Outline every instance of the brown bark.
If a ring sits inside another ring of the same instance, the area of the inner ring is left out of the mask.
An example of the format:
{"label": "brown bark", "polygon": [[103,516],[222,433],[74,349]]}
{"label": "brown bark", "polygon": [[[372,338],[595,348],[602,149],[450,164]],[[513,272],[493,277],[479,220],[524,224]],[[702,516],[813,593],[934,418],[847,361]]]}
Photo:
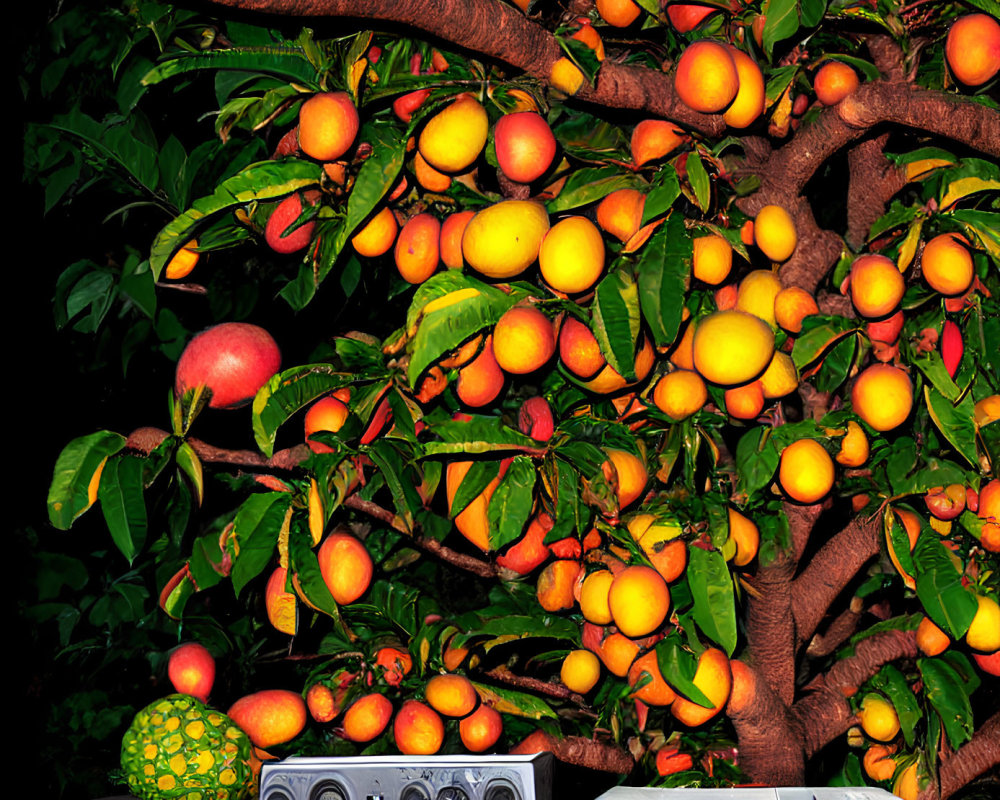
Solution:
{"label": "brown bark", "polygon": [[939,774],[940,778],[941,800],[945,800],[974,779],[987,771],[1000,765],[1000,711],[992,716],[978,728],[972,739],[942,764]]}
{"label": "brown bark", "polygon": [[806,655],[812,658],[820,658],[831,654],[856,632],[861,619],[862,603],[859,597],[852,598],[850,607],[846,609],[831,622],[824,633],[814,636],[806,649]]}
{"label": "brown bark", "polygon": [[586,700],[580,695],[572,691],[561,683],[555,683],[517,674],[502,665],[485,672],[486,676],[503,683],[555,698],[570,700],[578,705],[584,705]]}
{"label": "brown bark", "polygon": [[888,202],[907,183],[904,171],[884,158],[884,147],[888,137],[887,133],[874,138],[863,140],[848,153],[849,181],[847,208],[847,243],[856,251],[861,250],[866,242],[868,232],[874,222],[884,215]]}
{"label": "brown bark", "polygon": [[794,573],[794,564],[789,556],[783,555],[770,565],[758,568],[753,580],[753,592],[748,592],[747,627],[748,645],[761,674],[777,698],[786,706],[790,705],[794,697],[795,681],[795,650],[796,640],[792,605],[791,580]]}
{"label": "brown bark", "polygon": [[520,744],[511,749],[511,754],[529,754],[539,752],[551,752],[560,761],[593,770],[611,772],[624,775],[630,773],[636,764],[628,752],[615,745],[575,736],[558,739],[543,731],[539,730],[530,735]]}

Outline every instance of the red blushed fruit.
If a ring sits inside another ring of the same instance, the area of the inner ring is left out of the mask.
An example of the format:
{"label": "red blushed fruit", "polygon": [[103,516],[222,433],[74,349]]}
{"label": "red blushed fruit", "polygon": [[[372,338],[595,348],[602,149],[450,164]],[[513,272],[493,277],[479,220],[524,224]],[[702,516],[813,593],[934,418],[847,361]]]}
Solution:
{"label": "red blushed fruit", "polygon": [[556,152],[556,140],[546,120],[535,112],[526,111],[507,114],[501,117],[496,124],[494,133],[497,161],[504,174],[513,181],[521,183],[529,183],[541,177],[549,168]]}
{"label": "red blushed fruit", "polygon": [[525,534],[502,555],[497,558],[497,564],[501,566],[523,575],[530,573],[544,562],[549,557],[549,549],[544,543],[544,539],[555,523],[548,515],[543,513],[531,522]]}
{"label": "red blushed fruit", "polygon": [[940,343],[940,348],[943,361],[950,377],[954,378],[963,356],[964,346],[961,330],[954,322],[948,320],[944,322]]}
{"label": "red blushed fruit", "polygon": [[925,493],[925,502],[930,513],[940,520],[952,520],[959,516],[966,507],[966,491],[964,486],[959,484],[952,484],[945,487],[934,487]]}
{"label": "red blushed fruit", "polygon": [[685,770],[692,769],[693,765],[693,761],[690,754],[679,752],[676,747],[664,747],[657,752],[656,761],[656,765],[657,771],[660,776],[664,776]]}
{"label": "red blushed fruit", "polygon": [[281,355],[277,344],[267,331],[257,326],[245,323],[222,323],[197,334],[188,344],[178,361],[175,380],[175,393],[181,397],[185,391],[205,384],[213,393],[209,404],[212,408],[236,408],[249,402],[257,392],[280,369]]}
{"label": "red blushed fruit", "polygon": [[[277,253],[288,254],[304,249],[310,242],[315,226],[315,220],[311,220],[297,228],[286,236],[282,235],[299,217],[303,212],[302,200],[298,192],[283,200],[274,210],[265,225],[265,238],[268,245]],[[320,195],[317,191],[305,192],[307,202],[314,206]]]}
{"label": "red blushed fruit", "polygon": [[1000,650],[990,654],[981,654],[973,651],[972,656],[980,668],[984,671],[995,676],[1000,676]]}
{"label": "red blushed fruit", "polygon": [[686,33],[694,29],[707,17],[720,9],[716,7],[690,4],[671,4],[666,8],[667,15],[671,23],[679,33]]}
{"label": "red blushed fruit", "polygon": [[204,702],[207,701],[214,683],[216,668],[214,658],[204,646],[194,642],[181,645],[172,651],[168,663],[168,677],[176,692],[190,695]]}
{"label": "red blushed fruit", "polygon": [[904,316],[902,311],[898,311],[893,314],[884,320],[867,322],[865,328],[870,339],[874,342],[880,342],[892,345],[897,341],[904,323]]}
{"label": "red blushed fruit", "polygon": [[518,422],[519,428],[522,433],[529,436],[537,441],[546,442],[552,437],[554,430],[554,421],[551,409],[548,402],[542,397],[537,396],[528,399],[523,403],[519,411]]}
{"label": "red blushed fruit", "polygon": [[400,120],[406,123],[410,122],[413,114],[426,100],[430,94],[430,89],[418,89],[403,95],[394,100],[392,104],[393,111]]}

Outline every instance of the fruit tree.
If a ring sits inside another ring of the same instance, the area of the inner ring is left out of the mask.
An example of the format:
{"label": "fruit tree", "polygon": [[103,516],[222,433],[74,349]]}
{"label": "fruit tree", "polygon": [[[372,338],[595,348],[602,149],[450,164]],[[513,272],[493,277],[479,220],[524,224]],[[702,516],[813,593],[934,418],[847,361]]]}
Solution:
{"label": "fruit tree", "polygon": [[[905,798],[949,797],[975,781],[1000,786],[1000,167],[1000,7],[992,0],[953,3],[785,0],[679,3],[656,0],[215,0],[194,10],[134,0],[85,15],[72,5],[49,25],[68,41],[100,31],[110,43],[85,65],[54,57],[36,85],[54,99],[59,75],[85,99],[30,126],[28,166],[53,210],[89,197],[106,213],[105,261],[79,260],[60,273],[56,301],[61,326],[145,380],[124,422],[62,442],[48,495],[51,526],[109,532],[108,593],[127,572],[151,647],[136,718],[120,763],[133,791],[172,797],[188,772],[239,797],[259,760],[282,755],[553,751],[558,761],[636,785],[878,784]],[[196,715],[181,756],[164,756],[163,720]],[[257,749],[222,762],[218,741],[241,729]]]}

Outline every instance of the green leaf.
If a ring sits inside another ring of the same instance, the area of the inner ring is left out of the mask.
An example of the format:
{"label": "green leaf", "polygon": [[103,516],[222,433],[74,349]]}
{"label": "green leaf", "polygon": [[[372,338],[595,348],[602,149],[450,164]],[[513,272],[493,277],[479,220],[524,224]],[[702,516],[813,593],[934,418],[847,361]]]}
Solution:
{"label": "green leaf", "polygon": [[762,41],[764,50],[768,58],[771,58],[774,46],[778,42],[788,38],[794,34],[799,29],[798,6],[797,0],[769,0],[765,9],[766,19]]}
{"label": "green leaf", "polygon": [[231,574],[234,590],[238,597],[248,582],[261,573],[273,557],[286,512],[291,504],[291,494],[284,492],[255,493],[246,499],[237,512],[234,522],[233,536],[238,547],[238,557],[234,560]]}
{"label": "green leaf", "polygon": [[144,459],[128,456],[108,460],[102,473],[98,495],[104,517],[116,545],[131,565],[145,542],[147,531],[147,516],[143,493],[143,481]]}
{"label": "green leaf", "polygon": [[532,460],[525,456],[517,456],[512,461],[489,503],[487,513],[489,525],[489,535],[491,550],[497,551],[521,536],[531,511],[534,487],[537,473]]}
{"label": "green leaf", "polygon": [[678,633],[674,630],[656,645],[657,662],[662,676],[670,676],[669,683],[677,692],[689,700],[706,708],[714,707],[710,699],[694,684],[693,679],[697,669],[698,658],[683,648],[683,641]]}
{"label": "green leaf", "polygon": [[647,185],[638,175],[624,173],[617,167],[610,167],[584,168],[573,171],[558,195],[547,203],[548,214],[554,214],[589,204],[599,200],[616,190],[624,188],[646,189]]}
{"label": "green leaf", "polygon": [[473,683],[482,700],[500,713],[518,716],[536,720],[546,718],[557,718],[556,714],[544,700],[529,694],[501,686],[481,684],[477,682]]}
{"label": "green leaf", "polygon": [[593,331],[602,351],[610,366],[629,382],[635,379],[635,346],[640,327],[638,288],[633,278],[627,271],[620,269],[609,274],[598,283],[592,308],[594,321]]}
{"label": "green leaf", "polygon": [[68,530],[76,518],[90,507],[92,502],[88,495],[90,483],[96,472],[101,469],[107,458],[124,448],[126,441],[125,437],[110,431],[101,431],[73,440],[64,448],[57,459],[48,493],[47,505],[51,524],[59,530]]}
{"label": "green leaf", "polygon": [[969,695],[961,676],[945,660],[938,658],[922,658],[917,660],[917,666],[923,680],[925,695],[940,719],[952,748],[956,749],[971,738],[974,731],[973,718]]}
{"label": "green leaf", "polygon": [[839,316],[810,315],[804,319],[801,333],[795,340],[791,356],[796,367],[801,370],[813,362],[836,343],[858,329],[856,322]]}
{"label": "green leaf", "polygon": [[643,316],[649,327],[657,347],[674,342],[681,322],[685,298],[689,286],[692,251],[691,239],[685,235],[683,217],[679,214],[672,214],[654,234],[643,249],[636,266],[640,304]]}
{"label": "green leaf", "polygon": [[269,47],[240,47],[224,50],[187,52],[161,63],[149,71],[142,79],[143,86],[150,86],[180,75],[201,70],[242,70],[268,74],[318,89],[321,77],[299,48],[273,46]]}
{"label": "green leaf", "polygon": [[676,170],[667,163],[658,171],[655,185],[646,195],[641,222],[641,226],[667,213],[671,206],[681,193],[679,180]]}
{"label": "green leaf", "polygon": [[965,635],[979,607],[974,594],[961,584],[962,574],[953,562],[949,553],[935,533],[922,532],[913,550],[913,557],[917,594],[928,616],[937,625],[955,640]]}
{"label": "green leaf", "polygon": [[735,597],[728,565],[720,552],[705,550],[699,547],[689,547],[689,563],[686,573],[694,602],[693,615],[699,626],[712,641],[720,645],[730,657],[733,653],[737,640],[737,630],[735,610]]}
{"label": "green leaf", "polygon": [[187,475],[194,488],[198,504],[202,504],[204,497],[204,477],[201,462],[194,450],[188,442],[182,441],[177,448],[176,459],[177,466]]}
{"label": "green leaf", "polygon": [[915,730],[916,724],[923,716],[919,703],[903,673],[891,664],[883,667],[872,681],[874,688],[885,693],[895,708],[907,747],[913,747],[915,740]]}
{"label": "green leaf", "polygon": [[963,391],[955,383],[949,374],[938,351],[934,350],[911,361],[924,375],[937,392],[951,403],[959,402]]}
{"label": "green leaf", "polygon": [[711,182],[698,151],[694,150],[690,153],[686,163],[688,178],[695,196],[696,203],[700,210],[707,212],[711,199]]}
{"label": "green leaf", "polygon": [[335,619],[339,623],[341,618],[339,608],[322,577],[316,552],[313,548],[312,538],[304,526],[293,524],[289,533],[288,545],[289,569],[297,578],[299,586],[306,597],[319,610]]}
{"label": "green leaf", "polygon": [[318,184],[322,174],[322,168],[316,163],[293,159],[287,159],[280,161],[269,161],[252,164],[218,185],[212,194],[194,201],[190,209],[174,219],[157,234],[151,250],[150,263],[155,278],[159,280],[162,271],[174,253],[194,237],[196,228],[211,216],[230,211],[252,202],[264,202],[277,199],[304,187]]}
{"label": "green leaf", "polygon": [[[826,0],[800,0],[800,9],[801,23],[803,27],[815,27],[821,22],[826,10]],[[877,73],[872,79],[877,78]]]}
{"label": "green leaf", "polygon": [[424,456],[454,454],[480,454],[508,450],[519,450],[533,452],[538,451],[538,442],[504,425],[499,418],[481,416],[477,416],[468,421],[449,421],[434,426],[434,431],[443,441],[425,443],[424,448]]}
{"label": "green leaf", "polygon": [[736,461],[740,491],[750,496],[770,483],[780,461],[780,452],[767,433],[767,429],[763,427],[755,427],[742,436],[737,446]]}
{"label": "green leaf", "polygon": [[398,450],[390,440],[382,438],[375,440],[366,452],[375,464],[390,491],[398,515],[409,533],[413,530],[413,511],[422,505],[413,483],[404,473],[405,465]]}
{"label": "green leaf", "polygon": [[970,392],[966,393],[959,403],[953,404],[941,392],[929,385],[924,385],[924,395],[928,411],[935,425],[961,456],[967,460],[974,467],[979,466],[975,440],[976,432],[974,421],[974,410],[975,402]]}

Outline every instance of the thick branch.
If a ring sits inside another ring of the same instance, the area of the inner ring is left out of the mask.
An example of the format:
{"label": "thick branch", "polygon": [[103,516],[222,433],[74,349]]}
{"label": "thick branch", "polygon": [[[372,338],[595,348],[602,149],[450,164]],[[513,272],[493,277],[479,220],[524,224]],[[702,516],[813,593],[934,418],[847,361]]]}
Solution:
{"label": "thick branch", "polygon": [[849,182],[847,206],[847,242],[856,251],[862,249],[872,224],[884,214],[889,200],[907,183],[904,171],[887,160],[882,153],[889,134],[885,133],[875,138],[867,139],[852,148],[848,155],[849,173]]}
{"label": "thick branch", "polygon": [[880,519],[876,517],[871,519],[854,518],[846,527],[836,534],[821,548],[795,580],[792,589],[792,607],[799,642],[808,640],[814,633],[832,603],[866,562],[879,552]]}
{"label": "thick branch", "polygon": [[942,764],[939,774],[941,791],[940,798],[945,800],[987,770],[1000,765],[1000,711],[988,719],[976,732],[971,740]]}
{"label": "thick branch", "polygon": [[571,690],[561,683],[554,683],[514,673],[505,666],[501,665],[490,670],[485,673],[490,678],[509,685],[527,689],[533,692],[560,699],[567,699],[581,706],[585,704],[584,698]]}
{"label": "thick branch", "polygon": [[845,732],[856,720],[847,701],[847,697],[857,691],[858,687],[877,672],[883,665],[901,658],[915,658],[918,654],[915,632],[890,630],[878,633],[858,642],[853,655],[837,662],[809,687],[811,691],[795,704],[792,711],[801,728],[806,756],[810,757],[835,737]]}
{"label": "thick branch", "polygon": [[626,751],[614,745],[574,736],[558,739],[544,731],[539,730],[529,735],[523,742],[509,750],[513,754],[528,754],[540,752],[550,752],[560,761],[589,769],[627,775],[634,769],[635,763],[631,755]]}
{"label": "thick branch", "polygon": [[828,625],[826,631],[813,637],[807,648],[806,655],[812,658],[820,658],[831,654],[855,633],[860,622],[863,604],[860,598],[854,597],[849,606]]}
{"label": "thick branch", "polygon": [[795,566],[789,554],[782,554],[768,566],[758,568],[753,580],[753,591],[748,593],[747,628],[748,644],[759,670],[775,695],[786,706],[790,705],[794,697],[795,681],[795,661],[796,641],[791,589]]}
{"label": "thick branch", "polygon": [[823,511],[823,504],[814,504],[806,506],[785,502],[782,508],[789,523],[791,539],[793,560],[797,564],[801,558],[817,520]]}

